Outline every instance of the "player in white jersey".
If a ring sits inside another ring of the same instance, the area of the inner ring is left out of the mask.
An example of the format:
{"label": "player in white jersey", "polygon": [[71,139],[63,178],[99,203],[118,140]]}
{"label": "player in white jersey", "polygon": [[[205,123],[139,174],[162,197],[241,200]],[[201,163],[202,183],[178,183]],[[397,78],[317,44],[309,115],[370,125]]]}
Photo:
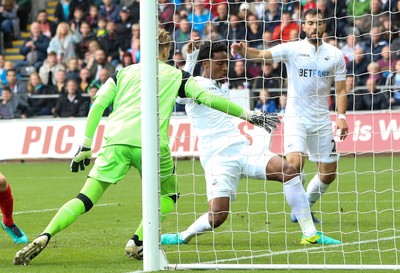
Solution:
{"label": "player in white jersey", "polygon": [[[284,147],[287,161],[293,165],[301,173],[305,162],[305,155],[308,154],[310,161],[315,162],[318,172],[312,179],[307,187],[307,195],[311,207],[319,199],[336,177],[337,162],[339,157],[336,151],[336,146],[333,135],[328,106],[328,101],[332,84],[335,83],[336,96],[338,113],[336,127],[340,140],[344,140],[348,132],[348,128],[345,115],[347,106],[347,99],[345,86],[346,68],[345,62],[342,52],[337,48],[327,43],[323,42],[322,37],[326,27],[321,10],[311,9],[305,12],[302,24],[302,28],[306,35],[304,40],[278,45],[267,50],[259,50],[247,47],[244,43],[234,43],[231,48],[231,54],[239,54],[250,60],[270,63],[282,61],[286,64],[289,82],[287,91],[288,95],[286,110],[284,118]],[[298,221],[293,213],[290,218],[294,222]],[[320,222],[314,216],[314,222]]]}
{"label": "player in white jersey", "polygon": [[[186,244],[194,237],[219,226],[227,219],[231,201],[234,201],[240,179],[243,176],[265,181],[266,179],[282,182],[287,201],[298,219],[303,234],[300,244],[340,244],[341,242],[331,238],[317,231],[312,220],[310,207],[307,201],[307,197],[296,169],[280,157],[270,152],[268,147],[251,146],[249,142],[239,131],[235,120],[224,113],[219,113],[195,102],[194,100],[185,100],[187,114],[193,121],[194,128],[199,140],[198,147],[201,163],[205,171],[207,193],[209,212],[202,215],[186,230],[177,234],[162,234],[161,239],[161,244]],[[229,98],[229,90],[227,86],[221,83],[226,77],[228,65],[227,47],[221,43],[206,43],[200,49],[188,54],[185,70],[192,74],[197,58],[201,61],[203,72],[202,77],[195,78],[200,85],[218,95]]]}

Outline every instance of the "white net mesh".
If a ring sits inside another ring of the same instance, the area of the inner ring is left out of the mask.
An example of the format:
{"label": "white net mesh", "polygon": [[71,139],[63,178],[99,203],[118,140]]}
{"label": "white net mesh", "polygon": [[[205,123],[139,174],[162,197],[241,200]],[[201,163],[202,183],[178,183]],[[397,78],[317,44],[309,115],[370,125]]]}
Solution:
{"label": "white net mesh", "polygon": [[[193,37],[221,42],[230,47],[233,43],[243,41],[250,47],[265,50],[278,44],[305,38],[300,19],[307,9],[319,8],[325,18],[326,30],[323,36],[324,41],[338,48],[343,54],[346,62],[347,120],[349,135],[345,141],[337,143],[337,150],[342,155],[338,163],[336,180],[311,209],[322,223],[316,223],[316,228],[325,234],[342,241],[341,245],[300,245],[300,239],[302,234],[298,224],[290,221],[291,209],[287,203],[280,183],[251,179],[245,176],[240,182],[235,202],[231,202],[229,216],[221,226],[193,239],[187,244],[163,246],[170,263],[177,268],[231,268],[264,268],[389,269],[398,268],[398,254],[400,195],[398,188],[400,164],[397,159],[400,148],[400,114],[397,110],[400,104],[400,31],[400,1],[359,0],[343,1],[324,0],[316,1],[195,1],[159,1],[159,17],[161,25],[170,30],[174,37],[173,62],[183,69],[187,52],[187,44]],[[184,231],[197,219],[208,211],[204,171],[198,159],[197,140],[192,127],[193,119],[185,115],[184,107],[177,105],[177,111],[182,113],[171,120],[172,148],[174,155],[181,159],[176,161],[181,196],[174,212],[163,222],[162,233],[178,233]],[[293,81],[296,87],[296,77],[288,78],[288,73],[284,63],[272,64],[261,63],[239,55],[230,56],[227,84],[235,95],[235,101],[249,108],[284,114],[286,109],[284,101],[287,93],[288,81]],[[240,130],[250,141],[252,145],[269,145],[269,139],[243,122],[238,125]],[[283,154],[283,131],[281,126],[272,136],[271,151]],[[331,94],[327,95],[331,118],[335,128],[337,110],[334,85]],[[306,175],[306,186],[316,173],[315,163],[306,160],[304,171]],[[199,76],[202,70],[198,64],[193,74]]]}

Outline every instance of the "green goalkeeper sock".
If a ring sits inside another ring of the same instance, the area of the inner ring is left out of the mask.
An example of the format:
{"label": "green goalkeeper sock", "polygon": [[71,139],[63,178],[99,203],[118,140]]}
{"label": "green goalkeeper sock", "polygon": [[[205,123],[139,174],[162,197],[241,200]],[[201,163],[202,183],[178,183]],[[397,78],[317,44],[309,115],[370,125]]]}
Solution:
{"label": "green goalkeeper sock", "polygon": [[[166,215],[173,211],[174,207],[174,203],[173,199],[167,196],[161,196],[160,200],[161,218],[161,222],[162,222],[166,219]],[[142,241],[143,241],[143,227],[142,220],[139,226],[135,232],[135,235],[137,235],[139,240]]]}
{"label": "green goalkeeper sock", "polygon": [[[86,212],[85,204],[79,198],[74,198],[63,205],[58,211],[44,231],[43,233],[48,233],[53,237],[57,233],[63,230],[71,224],[82,214]],[[109,187],[110,183],[100,182],[92,178],[88,178],[85,184],[80,193],[86,196],[91,201],[93,206],[98,201],[106,189]]]}
{"label": "green goalkeeper sock", "polygon": [[62,206],[46,228],[43,233],[48,233],[52,237],[57,233],[63,230],[75,221],[79,216],[85,212],[85,207],[81,200],[74,198]]}

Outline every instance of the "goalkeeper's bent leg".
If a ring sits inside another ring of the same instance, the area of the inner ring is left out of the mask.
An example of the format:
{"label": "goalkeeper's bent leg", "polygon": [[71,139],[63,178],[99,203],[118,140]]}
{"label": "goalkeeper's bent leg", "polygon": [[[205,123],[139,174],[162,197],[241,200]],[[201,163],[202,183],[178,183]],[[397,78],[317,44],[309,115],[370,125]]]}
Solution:
{"label": "goalkeeper's bent leg", "polygon": [[46,228],[43,233],[48,233],[51,237],[63,230],[73,223],[80,215],[90,210],[90,209],[101,197],[110,184],[98,181],[92,178],[88,178],[84,186],[77,197],[69,201],[62,206]]}
{"label": "goalkeeper's bent leg", "polygon": [[[168,196],[161,196],[160,201],[161,223],[162,222],[166,219],[166,215],[167,215],[172,212],[174,208],[174,203],[177,201],[174,201],[175,198]],[[135,233],[133,238],[134,238],[136,234],[138,241],[143,241],[143,229],[142,220],[141,222]],[[141,242],[136,242],[139,243]]]}

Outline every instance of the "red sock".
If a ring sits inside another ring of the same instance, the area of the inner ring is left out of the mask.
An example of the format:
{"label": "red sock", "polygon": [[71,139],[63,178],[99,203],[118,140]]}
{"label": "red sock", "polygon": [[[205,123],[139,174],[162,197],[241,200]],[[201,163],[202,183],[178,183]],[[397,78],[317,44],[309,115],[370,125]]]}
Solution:
{"label": "red sock", "polygon": [[5,192],[0,192],[0,206],[2,213],[2,215],[3,223],[8,227],[14,223],[12,216],[13,210],[13,199],[10,186],[9,184]]}

